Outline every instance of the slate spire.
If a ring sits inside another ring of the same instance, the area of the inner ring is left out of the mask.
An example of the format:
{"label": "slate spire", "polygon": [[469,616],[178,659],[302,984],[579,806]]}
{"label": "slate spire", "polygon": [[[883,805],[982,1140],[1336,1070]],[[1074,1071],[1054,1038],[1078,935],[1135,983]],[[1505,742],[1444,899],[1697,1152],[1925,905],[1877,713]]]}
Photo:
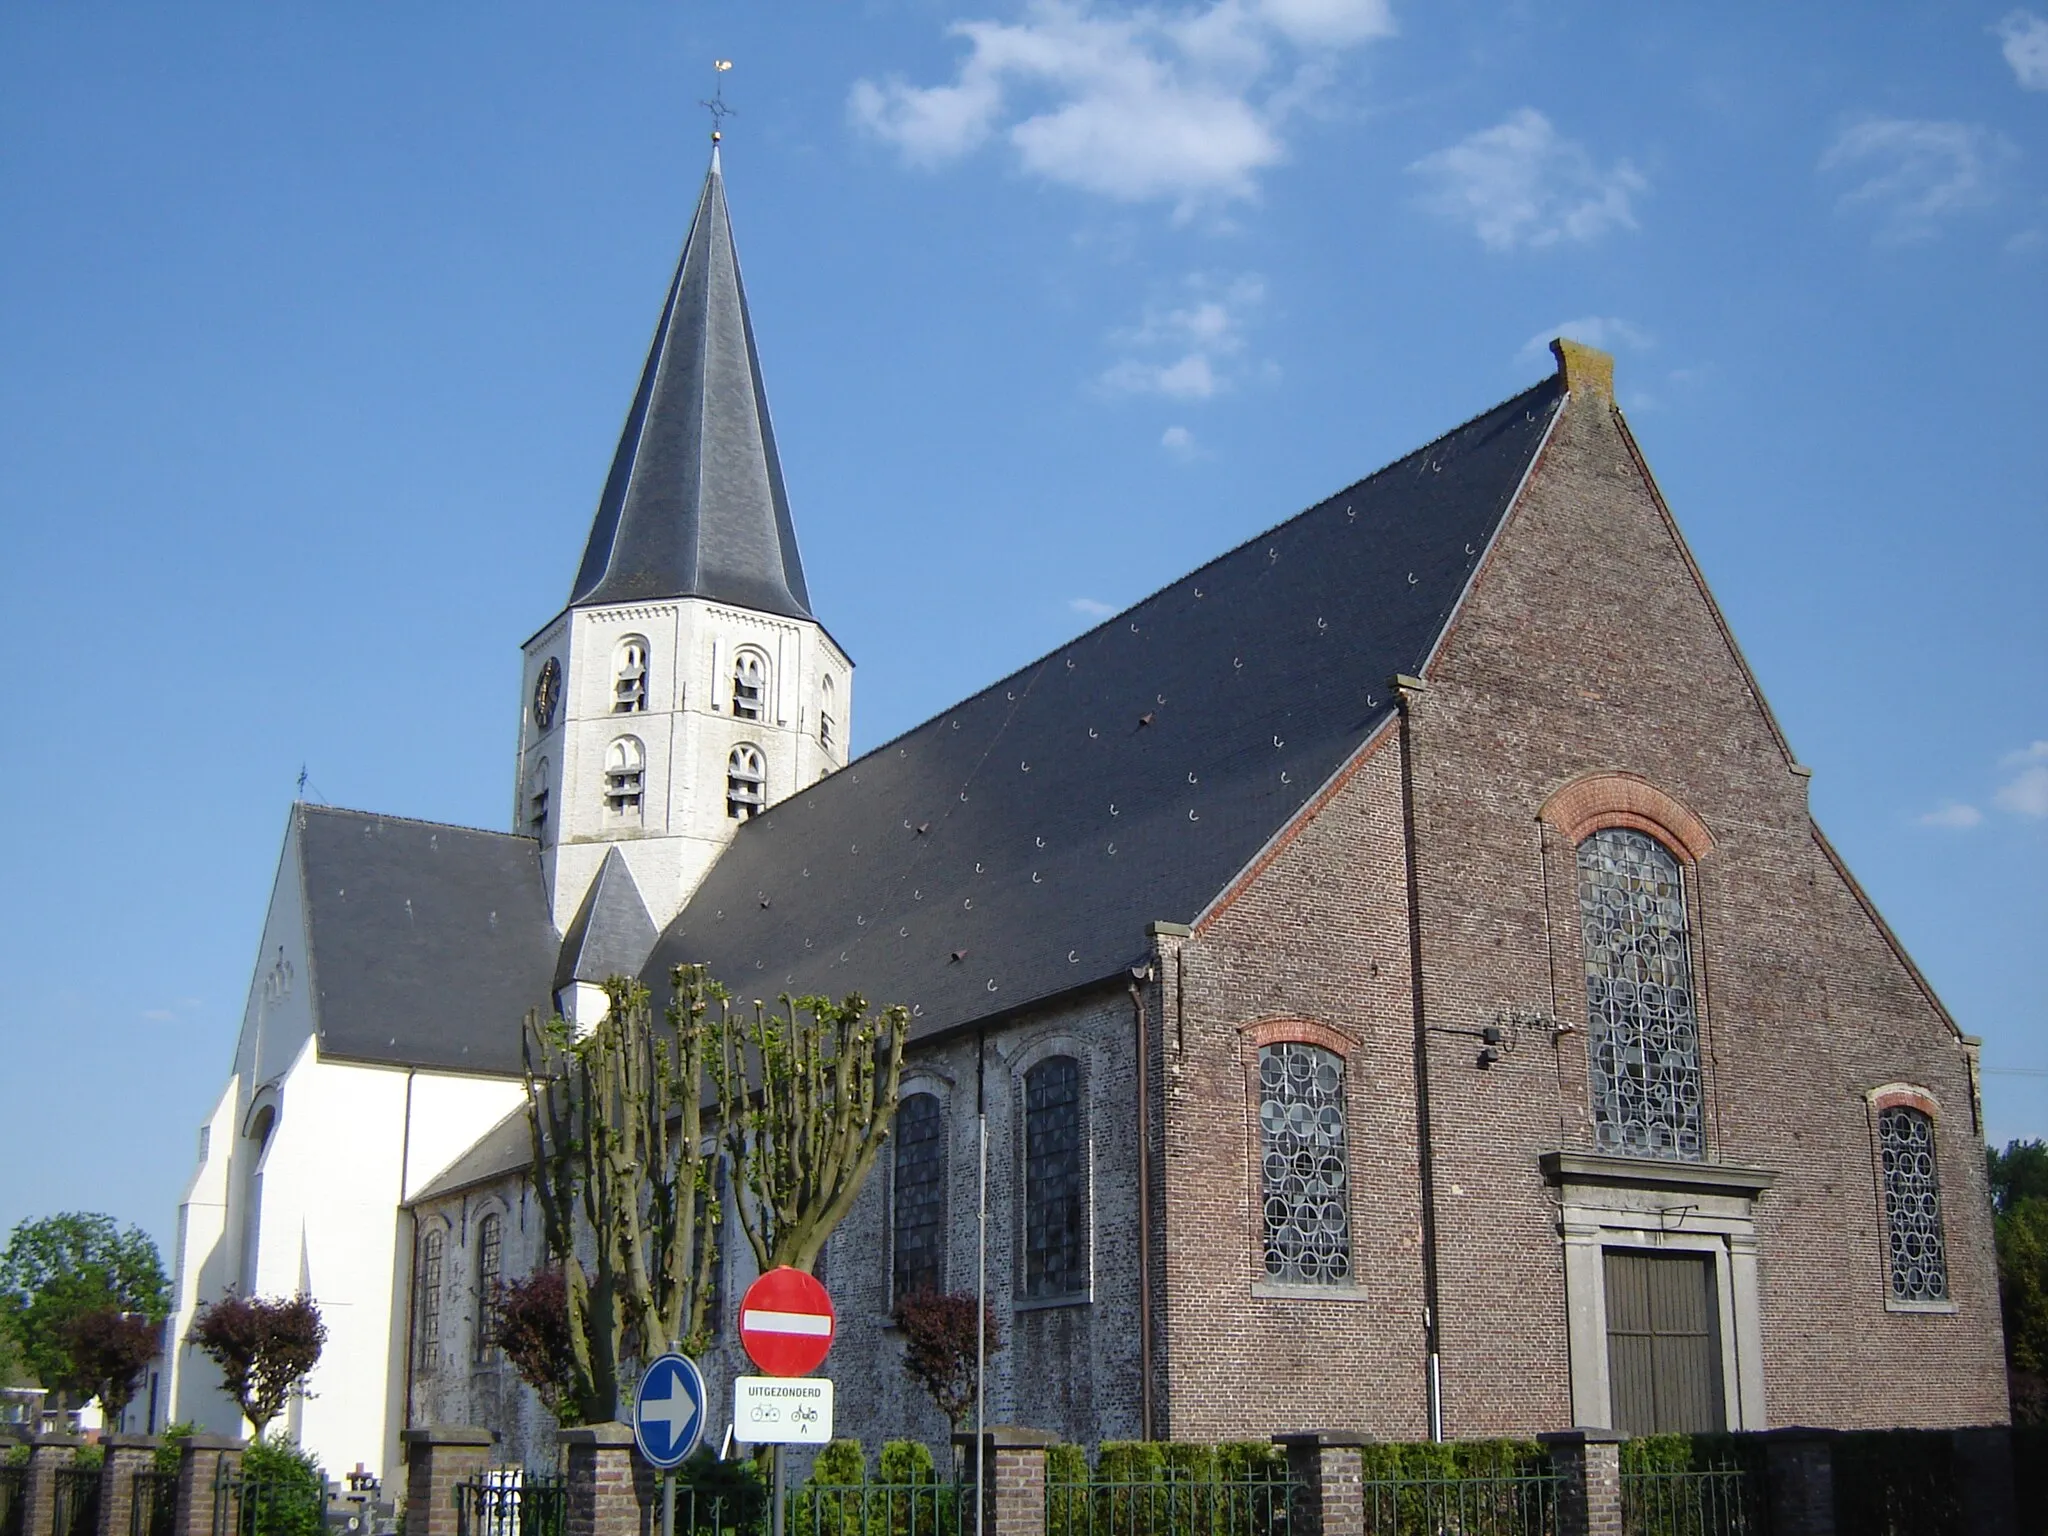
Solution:
{"label": "slate spire", "polygon": [[718,154],[715,147],[700,199],[612,465],[570,598],[571,605],[695,596],[790,617],[812,618],[732,236]]}

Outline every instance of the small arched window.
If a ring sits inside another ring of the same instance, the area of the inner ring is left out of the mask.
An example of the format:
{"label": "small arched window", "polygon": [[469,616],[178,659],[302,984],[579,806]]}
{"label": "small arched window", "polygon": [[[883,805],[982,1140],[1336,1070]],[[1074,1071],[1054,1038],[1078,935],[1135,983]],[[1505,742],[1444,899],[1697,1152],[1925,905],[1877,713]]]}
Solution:
{"label": "small arched window", "polygon": [[1303,1284],[1333,1284],[1347,1280],[1351,1273],[1348,1227],[1348,1157],[1343,1059],[1334,1052],[1309,1043],[1282,1041],[1259,1048],[1260,1121],[1265,1273],[1270,1280]]}
{"label": "small arched window", "polygon": [[548,823],[550,796],[550,765],[547,758],[542,757],[535,765],[529,777],[528,787],[527,818],[530,835],[539,840],[545,840]]}
{"label": "small arched window", "polygon": [[1025,1158],[1024,1244],[1025,1254],[1025,1297],[1031,1300],[1081,1295],[1088,1288],[1087,1193],[1080,1062],[1069,1056],[1053,1056],[1031,1067],[1024,1077]]}
{"label": "small arched window", "polygon": [[1611,827],[1593,833],[1578,846],[1577,856],[1589,1025],[1588,1058],[1595,1134],[1600,1150],[1623,1155],[1698,1161],[1704,1155],[1700,1053],[1689,957],[1688,926],[1682,870],[1677,858],[1653,837],[1631,828]]}
{"label": "small arched window", "polygon": [[836,754],[837,723],[835,718],[836,704],[836,690],[834,680],[829,674],[822,679],[818,737],[821,748],[829,754]]}
{"label": "small arched window", "polygon": [[768,672],[766,660],[759,652],[748,649],[739,651],[735,657],[732,684],[732,714],[735,719],[757,721],[764,719],[767,694]]}
{"label": "small arched window", "polygon": [[489,1361],[497,1357],[497,1337],[502,1301],[502,1217],[493,1211],[482,1216],[478,1224],[476,1353],[479,1361]]}
{"label": "small arched window", "polygon": [[644,748],[637,738],[628,736],[615,739],[607,750],[605,765],[605,797],[607,810],[618,817],[638,818],[642,811],[644,770]]}
{"label": "small arched window", "polygon": [[1924,1110],[1905,1105],[1893,1105],[1878,1112],[1878,1139],[1882,1159],[1891,1295],[1900,1302],[1941,1303],[1949,1300],[1935,1152],[1934,1121]]}
{"label": "small arched window", "polygon": [[919,1091],[903,1098],[896,1116],[892,1214],[893,1254],[892,1258],[893,1294],[899,1300],[918,1291],[938,1292],[944,1289],[947,1150],[944,1105],[935,1094]]}
{"label": "small arched window", "polygon": [[612,709],[614,713],[642,713],[648,708],[648,642],[644,637],[633,635],[622,639],[616,648],[614,694]]}
{"label": "small arched window", "polygon": [[417,1364],[420,1369],[431,1369],[437,1361],[440,1337],[444,1250],[444,1233],[437,1229],[431,1229],[422,1234],[420,1246],[415,1331]]}
{"label": "small arched window", "polygon": [[764,754],[757,746],[742,744],[732,748],[728,763],[728,816],[733,819],[749,819],[765,808],[766,771]]}

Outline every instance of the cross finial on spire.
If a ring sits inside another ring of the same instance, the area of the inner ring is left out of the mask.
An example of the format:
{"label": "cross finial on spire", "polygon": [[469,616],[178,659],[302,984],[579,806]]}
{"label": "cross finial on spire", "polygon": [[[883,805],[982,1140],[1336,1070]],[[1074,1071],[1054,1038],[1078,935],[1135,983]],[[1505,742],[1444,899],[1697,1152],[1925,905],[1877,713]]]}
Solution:
{"label": "cross finial on spire", "polygon": [[720,59],[713,62],[715,84],[714,97],[700,101],[700,105],[706,108],[710,114],[712,122],[711,141],[715,147],[722,139],[722,123],[727,116],[736,115],[736,111],[722,100],[722,75],[732,69],[732,60]]}

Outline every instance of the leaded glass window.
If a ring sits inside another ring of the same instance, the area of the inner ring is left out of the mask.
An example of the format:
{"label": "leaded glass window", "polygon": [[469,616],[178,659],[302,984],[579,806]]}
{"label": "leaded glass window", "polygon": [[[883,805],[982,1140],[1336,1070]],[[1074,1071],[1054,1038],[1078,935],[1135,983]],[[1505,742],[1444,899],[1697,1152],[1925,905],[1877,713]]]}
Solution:
{"label": "leaded glass window", "polygon": [[477,1359],[487,1361],[495,1358],[497,1346],[495,1337],[500,1315],[502,1267],[502,1216],[493,1212],[481,1217],[478,1227],[478,1323],[476,1343]]}
{"label": "leaded glass window", "polygon": [[893,1294],[898,1300],[920,1290],[939,1291],[944,1287],[945,1245],[945,1193],[947,1162],[944,1107],[936,1095],[922,1091],[903,1098],[896,1116],[893,1191]]}
{"label": "leaded glass window", "polygon": [[1259,1057],[1265,1271],[1272,1280],[1312,1284],[1338,1283],[1351,1274],[1348,1232],[1348,1163],[1343,1062],[1335,1053],[1309,1044],[1290,1042],[1261,1047]]}
{"label": "leaded glass window", "polygon": [[1057,1056],[1038,1063],[1025,1074],[1025,1298],[1032,1299],[1077,1295],[1087,1290],[1086,1194],[1080,1064],[1073,1057]]}
{"label": "leaded glass window", "polygon": [[1889,1248],[1891,1293],[1896,1300],[1914,1302],[1942,1302],[1948,1299],[1944,1245],[1940,1215],[1933,1121],[1926,1113],[1906,1105],[1882,1109],[1878,1118]]}
{"label": "leaded glass window", "polygon": [[1704,1155],[1701,1070],[1682,875],[1677,859],[1656,840],[1632,829],[1612,828],[1596,832],[1577,848],[1589,1021],[1588,1049],[1595,1134],[1602,1152],[1697,1161]]}
{"label": "leaded glass window", "polygon": [[420,1368],[429,1370],[436,1364],[438,1356],[443,1275],[444,1233],[431,1229],[422,1236],[420,1257],[416,1322],[417,1357]]}

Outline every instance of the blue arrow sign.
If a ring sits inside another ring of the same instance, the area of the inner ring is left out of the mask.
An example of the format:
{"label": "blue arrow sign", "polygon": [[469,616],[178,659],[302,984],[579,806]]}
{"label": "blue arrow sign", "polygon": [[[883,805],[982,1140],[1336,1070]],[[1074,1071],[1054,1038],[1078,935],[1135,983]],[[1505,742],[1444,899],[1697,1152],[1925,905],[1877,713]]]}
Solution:
{"label": "blue arrow sign", "polygon": [[699,1445],[705,1425],[707,1395],[704,1381],[695,1363],[680,1354],[666,1353],[653,1360],[642,1375],[635,1400],[633,1422],[636,1445],[644,1459],[657,1468],[673,1468],[685,1460]]}

